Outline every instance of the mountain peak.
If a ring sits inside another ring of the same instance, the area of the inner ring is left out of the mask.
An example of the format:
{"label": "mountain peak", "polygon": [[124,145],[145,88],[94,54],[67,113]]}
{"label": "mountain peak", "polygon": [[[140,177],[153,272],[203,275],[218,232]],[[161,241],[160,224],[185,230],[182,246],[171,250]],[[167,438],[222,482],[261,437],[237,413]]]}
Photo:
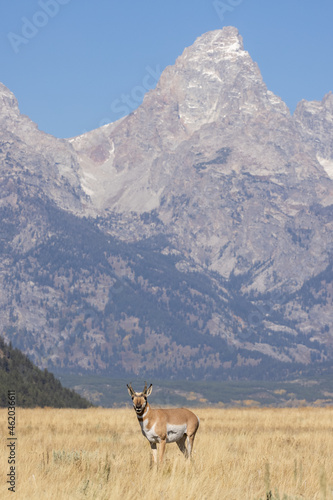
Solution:
{"label": "mountain peak", "polygon": [[177,60],[176,65],[180,63],[191,64],[199,64],[200,67],[207,64],[212,65],[216,65],[223,61],[234,60],[246,57],[252,62],[252,61],[248,52],[244,50],[243,40],[237,29],[231,26],[221,29],[208,32],[198,37],[191,46],[186,48],[181,56]]}
{"label": "mountain peak", "polygon": [[5,97],[5,96],[14,98],[14,94],[3,84],[0,81],[0,95],[1,97]]}
{"label": "mountain peak", "polygon": [[[187,133],[191,134],[200,129],[203,125],[224,120],[226,116],[235,116],[236,121],[245,112],[246,120],[261,110],[278,112],[286,116],[290,115],[286,106],[273,92],[268,92],[257,64],[252,59],[250,55],[243,47],[243,39],[236,28],[229,26],[219,30],[211,31],[202,35],[178,57],[174,66],[170,66],[163,72],[155,92],[153,91],[147,100],[156,102],[156,96],[165,105],[171,105],[178,113],[173,117],[179,119]],[[149,101],[149,108],[153,109],[153,105]]]}
{"label": "mountain peak", "polygon": [[216,61],[219,56],[225,58],[247,54],[243,46],[243,40],[237,29],[231,26],[221,29],[208,32],[199,37],[190,48],[185,50],[191,50],[199,52],[203,52],[210,57],[213,57]]}
{"label": "mountain peak", "polygon": [[[262,119],[269,124],[260,134],[265,156],[267,152],[268,128],[289,130],[285,135],[289,138],[291,122],[289,111],[281,99],[268,91],[257,65],[243,46],[243,41],[236,28],[226,27],[202,35],[178,57],[175,63],[164,70],[156,87],[147,94],[139,108],[121,121],[83,137],[74,139],[70,142],[79,155],[85,191],[101,209],[107,207],[120,212],[132,211],[141,213],[159,208],[164,188],[174,174],[171,159],[165,160],[168,155],[174,155],[177,148],[190,150],[199,139],[200,134],[209,135],[211,143],[207,148],[207,152],[223,139],[222,147],[233,148],[234,138],[244,134],[247,142],[251,131],[255,138]],[[184,159],[182,168],[192,160]],[[131,136],[130,146],[124,138]],[[240,154],[239,159],[241,169],[242,158]],[[293,140],[289,145],[293,149]]]}
{"label": "mountain peak", "polygon": [[0,82],[0,119],[2,119],[8,115],[13,115],[11,114],[17,115],[19,114],[18,103],[16,98],[12,92],[4,85]]}

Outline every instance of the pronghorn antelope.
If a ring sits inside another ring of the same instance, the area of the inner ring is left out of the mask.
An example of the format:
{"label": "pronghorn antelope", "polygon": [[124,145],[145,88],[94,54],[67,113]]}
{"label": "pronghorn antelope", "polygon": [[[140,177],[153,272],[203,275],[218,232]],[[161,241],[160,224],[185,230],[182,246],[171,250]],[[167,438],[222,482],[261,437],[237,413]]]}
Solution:
{"label": "pronghorn antelope", "polygon": [[174,409],[155,409],[151,408],[147,400],[152,391],[152,383],[147,390],[147,384],[146,382],[143,392],[135,392],[131,386],[131,384],[127,384],[128,390],[133,402],[133,406],[140,424],[143,435],[147,438],[151,446],[154,462],[157,463],[157,443],[159,443],[159,462],[162,463],[166,443],[176,442],[179,448],[186,458],[190,458],[193,447],[194,439],[199,426],[199,420],[197,416],[189,410],[184,408]]}

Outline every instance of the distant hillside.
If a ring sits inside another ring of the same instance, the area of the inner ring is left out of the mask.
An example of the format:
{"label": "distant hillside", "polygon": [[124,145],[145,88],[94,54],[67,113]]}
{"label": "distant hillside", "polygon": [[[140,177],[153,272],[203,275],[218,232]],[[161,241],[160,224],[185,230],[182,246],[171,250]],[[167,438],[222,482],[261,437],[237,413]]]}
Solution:
{"label": "distant hillside", "polygon": [[16,392],[16,404],[20,407],[34,407],[38,406],[42,407],[47,406],[61,408],[67,407],[76,408],[85,408],[93,406],[89,401],[78,395],[75,391],[62,387],[61,383],[54,377],[54,375],[46,370],[42,371],[33,364],[20,350],[12,348],[12,345],[7,345],[0,336],[0,407],[7,406],[7,394],[9,390]]}
{"label": "distant hillside", "polygon": [[[333,367],[328,365],[316,371],[312,367],[300,373],[298,378],[291,378],[279,381],[265,380],[218,380],[170,380],[147,379],[148,383],[153,383],[153,391],[150,401],[152,406],[161,407],[173,406],[196,407],[202,406],[237,407],[268,407],[333,406]],[[127,392],[126,385],[130,380],[135,391],[144,387],[144,380],[140,378],[113,378],[87,374],[85,375],[59,375],[62,384],[89,398],[97,405],[108,408],[114,408],[127,406],[131,407],[131,401]]]}

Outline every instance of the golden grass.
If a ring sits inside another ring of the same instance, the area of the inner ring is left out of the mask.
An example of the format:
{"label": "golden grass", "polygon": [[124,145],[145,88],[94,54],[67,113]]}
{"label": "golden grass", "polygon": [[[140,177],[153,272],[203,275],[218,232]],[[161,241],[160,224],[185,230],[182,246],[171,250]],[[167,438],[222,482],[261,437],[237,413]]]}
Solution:
{"label": "golden grass", "polygon": [[186,462],[175,444],[167,445],[164,464],[158,471],[156,467],[150,468],[150,446],[142,435],[133,409],[89,409],[85,410],[27,409],[17,408],[17,417],[17,481],[15,494],[7,491],[5,475],[8,470],[6,440],[7,409],[0,409],[1,428],[4,432],[0,443],[1,469],[0,499],[34,500],[90,499],[133,500],[142,498],[164,500],[193,499],[246,500],[271,498],[285,500],[294,499],[325,500],[333,497],[333,408],[269,409],[196,409],[201,421],[194,446],[193,463]]}

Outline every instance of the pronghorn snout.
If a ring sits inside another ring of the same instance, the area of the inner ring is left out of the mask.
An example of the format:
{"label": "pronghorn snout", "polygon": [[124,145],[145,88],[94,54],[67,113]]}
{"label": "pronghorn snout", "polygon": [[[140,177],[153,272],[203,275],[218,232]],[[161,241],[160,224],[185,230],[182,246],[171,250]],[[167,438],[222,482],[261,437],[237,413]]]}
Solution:
{"label": "pronghorn snout", "polygon": [[136,412],[139,413],[143,411],[146,406],[147,402],[145,398],[144,397],[140,395],[140,396],[135,395],[133,398],[133,406]]}

